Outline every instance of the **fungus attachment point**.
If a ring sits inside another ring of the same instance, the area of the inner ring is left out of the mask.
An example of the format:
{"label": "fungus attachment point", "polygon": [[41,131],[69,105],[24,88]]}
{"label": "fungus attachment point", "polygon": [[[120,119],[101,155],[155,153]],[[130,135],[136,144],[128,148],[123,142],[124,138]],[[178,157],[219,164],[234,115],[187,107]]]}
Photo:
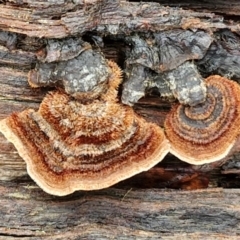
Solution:
{"label": "fungus attachment point", "polygon": [[169,140],[171,145],[170,152],[182,160],[192,164],[201,164],[208,163],[220,160],[227,156],[233,147],[239,135],[240,111],[240,88],[237,83],[222,77],[215,75],[207,78],[205,81],[207,88],[207,97],[205,102],[196,106],[186,106],[178,104],[174,106],[168,115],[165,121],[165,128],[167,137]]}
{"label": "fungus attachment point", "polygon": [[79,90],[71,94],[70,95],[79,100],[82,102],[88,103],[93,101],[97,99],[100,100],[115,102],[117,101],[118,87],[122,81],[122,71],[118,65],[114,62],[108,59],[107,63],[108,73],[107,77],[104,81],[103,83],[96,83],[95,87],[89,91],[83,92],[85,91],[79,91]]}
{"label": "fungus attachment point", "polygon": [[106,59],[100,54],[89,50],[84,52],[77,57],[68,61],[64,61],[55,63],[41,63],[37,64],[36,68],[28,72],[28,82],[30,86],[34,88],[50,86],[57,86],[64,89],[66,93],[83,102],[90,102],[99,99],[110,101],[117,101],[117,89],[122,80],[122,71],[115,62]]}
{"label": "fungus attachment point", "polygon": [[0,122],[0,130],[6,137],[10,141],[14,144],[20,155],[26,162],[29,175],[34,179],[41,188],[47,192],[54,195],[66,195],[78,190],[90,190],[106,188],[118,182],[150,168],[162,160],[169,151],[169,144],[161,128],[154,124],[147,122],[133,112],[132,108],[117,103],[98,100],[88,104],[83,104],[71,96],[61,92],[55,91],[47,95],[41,104],[37,112],[29,109],[22,112],[13,114]]}

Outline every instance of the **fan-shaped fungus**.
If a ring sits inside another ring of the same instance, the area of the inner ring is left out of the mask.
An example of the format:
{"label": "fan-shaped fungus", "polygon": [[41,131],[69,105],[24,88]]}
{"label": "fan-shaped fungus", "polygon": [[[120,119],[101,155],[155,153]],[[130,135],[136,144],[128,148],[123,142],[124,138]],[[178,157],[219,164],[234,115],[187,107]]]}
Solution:
{"label": "fan-shaped fungus", "polygon": [[[117,103],[117,88],[121,80],[121,71],[116,64],[112,62],[108,62],[110,69],[111,69],[106,90],[98,93],[99,97],[89,101],[87,94],[86,97],[87,101],[83,101],[86,93],[78,93],[77,99],[73,95],[69,95],[60,91],[51,92],[44,99],[37,112],[33,110],[29,109],[19,113],[15,113],[0,122],[0,130],[5,136],[10,141],[14,144],[20,155],[25,161],[27,165],[27,169],[29,174],[43,190],[54,195],[66,195],[78,190],[89,190],[105,188],[150,168],[162,160],[169,151],[169,144],[161,128],[154,124],[149,123],[134,113],[132,108]],[[92,91],[90,96],[96,96]]]}
{"label": "fan-shaped fungus", "polygon": [[26,162],[29,175],[36,181],[39,186],[47,192],[54,195],[64,195],[69,194],[76,190],[89,190],[105,188],[140,172],[147,170],[162,160],[169,150],[169,146],[162,130],[156,125],[147,122],[135,114],[131,108],[116,103],[99,101],[85,105],[63,93],[56,91],[47,95],[43,101],[38,112],[31,110],[26,110],[17,114],[13,114],[0,122],[0,130],[6,137],[10,141],[14,144],[20,155]]}
{"label": "fan-shaped fungus", "polygon": [[240,86],[235,82],[219,76],[215,75],[207,78],[205,81],[207,88],[207,97],[205,102],[196,106],[186,106],[178,104],[173,107],[166,119],[165,124],[166,135],[171,144],[170,152],[182,160],[194,164],[201,164],[213,162],[222,159],[227,156],[234,145],[239,134],[240,114]]}

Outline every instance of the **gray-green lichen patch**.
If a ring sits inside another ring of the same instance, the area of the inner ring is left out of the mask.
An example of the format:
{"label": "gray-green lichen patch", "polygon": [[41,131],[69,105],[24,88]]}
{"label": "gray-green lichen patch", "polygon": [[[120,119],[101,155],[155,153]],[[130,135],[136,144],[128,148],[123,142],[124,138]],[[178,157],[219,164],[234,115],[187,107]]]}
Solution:
{"label": "gray-green lichen patch", "polygon": [[[180,103],[187,105],[194,106],[205,101],[206,95],[206,87],[203,79],[199,73],[196,67],[193,63],[189,62],[188,62],[183,63],[183,64],[171,71],[163,73],[162,77],[164,81],[169,87],[175,98],[177,98]],[[158,86],[158,83],[156,83],[156,86]]]}
{"label": "gray-green lichen patch", "polygon": [[201,60],[197,61],[198,67],[201,73],[206,76],[213,74],[217,74],[225,77],[229,79],[233,79],[239,81],[240,81],[240,36],[226,29],[214,33],[214,40],[206,54]]}
{"label": "gray-green lichen patch", "polygon": [[86,49],[85,51],[81,52],[78,56],[66,61],[53,62],[49,63],[44,63],[38,62],[34,70],[31,70],[29,74],[29,80],[30,84],[34,87],[49,86],[53,85],[62,86],[67,93],[73,96],[77,95],[78,93],[95,92],[101,92],[106,87],[110,72],[107,61],[102,54],[98,52],[91,49]]}
{"label": "gray-green lichen patch", "polygon": [[126,79],[123,85],[122,102],[129,105],[132,105],[145,95],[146,90],[152,87],[157,87],[162,97],[176,97],[181,103],[193,106],[204,101],[206,96],[206,88],[200,75],[195,65],[189,61],[203,58],[213,40],[209,33],[202,31],[196,31],[172,30],[158,33],[136,35],[126,38],[127,43],[129,43],[131,48],[126,54],[126,66],[125,71],[126,75]]}
{"label": "gray-green lichen patch", "polygon": [[11,50],[16,48],[17,40],[17,34],[13,33],[0,30],[0,45],[2,45],[6,47]]}
{"label": "gray-green lichen patch", "polygon": [[186,62],[173,70],[158,74],[150,72],[144,67],[140,65],[133,65],[131,70],[128,76],[128,80],[123,84],[122,101],[124,104],[132,105],[145,95],[145,91],[151,88],[156,87],[159,91],[162,97],[172,98],[176,98],[181,103],[187,105],[194,106],[205,101],[206,95],[206,87],[204,83],[204,80],[198,72],[197,67],[191,62]]}
{"label": "gray-green lichen patch", "polygon": [[67,39],[62,39],[61,41],[54,39],[52,39],[46,40],[46,46],[44,50],[37,53],[38,60],[42,62],[52,62],[68,60],[74,58],[87,49],[91,48],[91,46],[89,43],[85,42],[80,38],[65,38]]}
{"label": "gray-green lichen patch", "polygon": [[60,70],[58,75],[57,73],[57,78],[62,80],[64,88],[67,93],[72,94],[79,92],[86,92],[93,91],[97,88],[101,86],[109,77],[110,71],[109,73],[109,68],[106,59],[99,53],[95,52],[92,50],[88,50],[79,55],[78,57],[66,62],[62,62],[58,65]]}
{"label": "gray-green lichen patch", "polygon": [[129,81],[125,81],[123,85],[122,97],[121,98],[123,103],[131,106],[135,103],[141,98],[145,95],[145,90],[150,82],[151,81],[149,77],[148,69],[147,69],[141,65],[132,65],[128,68],[128,72],[126,72],[126,75]]}

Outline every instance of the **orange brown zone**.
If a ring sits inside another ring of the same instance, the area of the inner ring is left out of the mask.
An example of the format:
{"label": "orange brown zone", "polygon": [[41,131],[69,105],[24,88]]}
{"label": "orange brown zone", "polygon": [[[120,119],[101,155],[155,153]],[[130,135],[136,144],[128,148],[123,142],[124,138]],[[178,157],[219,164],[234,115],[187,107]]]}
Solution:
{"label": "orange brown zone", "polygon": [[139,163],[141,166],[141,161],[145,160],[153,154],[165,138],[161,129],[155,125],[146,123],[146,122],[136,117],[137,130],[128,141],[123,144],[120,148],[107,152],[95,157],[89,156],[77,156],[71,163],[71,161],[66,165],[63,164],[67,162],[67,157],[62,155],[58,150],[53,148],[53,143],[49,141],[48,137],[40,130],[38,125],[29,117],[31,111],[27,110],[19,114],[14,114],[9,117],[7,123],[13,132],[20,138],[23,145],[31,159],[31,162],[26,163],[31,166],[38,175],[40,174],[45,181],[54,182],[57,184],[62,181],[67,181],[68,178],[86,177],[97,176],[97,175],[104,176],[104,174],[112,174],[112,171],[118,171],[119,167],[123,169],[133,163]]}
{"label": "orange brown zone", "polygon": [[112,79],[109,84],[111,88],[117,89],[120,84],[121,84],[122,80],[122,70],[120,68],[114,61],[108,60],[108,64],[111,69],[112,73],[110,77],[110,79]]}
{"label": "orange brown zone", "polygon": [[206,127],[201,129],[199,126],[202,122],[202,120],[196,120],[196,127],[187,125],[189,124],[185,120],[183,122],[179,113],[179,109],[184,107],[179,105],[173,107],[173,108],[167,117],[165,123],[166,134],[171,143],[173,148],[178,151],[183,152],[189,156],[195,156],[197,149],[198,155],[207,156],[216,154],[220,154],[232,144],[233,144],[240,132],[239,128],[240,118],[240,88],[237,83],[218,76],[210,76],[206,81],[208,88],[212,86],[218,88],[221,93],[227,93],[223,94],[222,109],[223,111],[215,118],[209,114],[209,120],[206,118]]}
{"label": "orange brown zone", "polygon": [[[54,102],[53,95],[51,95],[45,99],[40,108],[39,113],[50,125],[59,135],[61,141],[65,141],[68,145],[75,146],[84,143],[89,143],[100,144],[114,140],[119,139],[128,129],[132,127],[134,116],[133,110],[129,107],[122,107],[121,105],[112,103],[110,107],[108,106],[105,107],[110,109],[105,113],[105,116],[97,118],[98,117],[87,117],[81,116],[80,111],[77,118],[74,116],[72,119],[72,114],[77,114],[68,109],[67,113],[65,110],[67,108],[64,106],[58,109],[54,108]],[[66,119],[74,126],[69,127],[63,124],[60,124],[61,119]],[[77,132],[81,132],[80,136],[76,137],[75,136]],[[68,101],[63,103],[68,106],[69,102]],[[58,113],[54,116],[53,110]],[[99,134],[92,134],[97,131]],[[56,98],[60,95],[56,94]],[[99,103],[95,103],[94,106],[95,106]],[[49,134],[46,132],[47,136]]]}
{"label": "orange brown zone", "polygon": [[[169,115],[170,122],[172,128],[174,128],[176,133],[180,135],[187,140],[192,141],[196,140],[197,143],[199,141],[203,143],[214,140],[214,138],[218,138],[223,132],[227,130],[230,124],[238,117],[239,113],[236,107],[237,105],[235,99],[230,100],[233,94],[230,87],[229,89],[228,85],[225,90],[226,94],[218,93],[218,99],[221,95],[224,101],[216,101],[217,105],[216,110],[212,110],[211,114],[204,114],[204,111],[206,111],[206,104],[202,104],[201,107],[197,107],[198,111],[199,115],[199,120],[194,113],[194,119],[189,118],[191,117],[190,111],[195,112],[196,107],[185,107],[181,105],[178,105],[174,107]],[[211,90],[211,95],[214,94],[212,86],[208,86],[208,91]],[[202,114],[198,109],[202,109]],[[204,120],[203,115],[207,116]],[[188,116],[184,115],[188,112]],[[215,89],[215,95],[217,90]],[[206,101],[207,103],[208,97]],[[208,105],[207,108],[208,111]]]}
{"label": "orange brown zone", "polygon": [[[30,119],[29,120],[28,116],[30,112],[31,111],[27,110],[18,114],[13,114],[9,117],[7,119],[7,124],[16,136],[21,140],[23,147],[28,153],[31,159],[31,162],[27,162],[26,161],[27,165],[36,166],[38,172],[48,172],[49,168],[47,164],[43,159],[46,159],[47,157],[42,151],[43,148],[46,151],[50,150],[49,149],[49,141],[47,136],[39,130],[38,126]],[[58,156],[60,160],[61,157],[58,153]]]}
{"label": "orange brown zone", "polygon": [[166,127],[170,125],[173,129],[175,133],[187,141],[193,142],[201,144],[208,143],[213,141],[223,135],[228,130],[230,126],[235,120],[238,116],[237,111],[226,111],[221,112],[217,118],[210,116],[210,122],[199,120],[192,120],[196,123],[193,124],[182,117],[179,113],[182,110],[183,106],[179,106],[174,108],[173,109],[172,116],[168,118],[168,121],[166,121]]}
{"label": "orange brown zone", "polygon": [[117,148],[101,155],[97,156],[93,158],[93,163],[96,164],[101,161],[101,159],[107,160],[109,166],[116,164],[121,166],[125,162],[140,162],[144,159],[146,159],[161,145],[164,140],[164,135],[161,129],[155,125],[144,122],[138,119],[136,122],[137,126],[137,130],[136,131],[129,140],[123,143],[120,148]]}
{"label": "orange brown zone", "polygon": [[117,101],[117,96],[118,92],[117,90],[122,81],[122,71],[118,65],[114,62],[110,60],[109,59],[108,64],[110,68],[111,73],[108,82],[108,88],[107,90],[101,97],[102,100],[114,102]]}
{"label": "orange brown zone", "polygon": [[[172,111],[171,124],[172,126],[179,135],[186,140],[200,142],[205,143],[212,141],[217,138],[225,132],[228,128],[231,123],[234,119],[237,113],[236,105],[235,101],[231,101],[229,104],[227,99],[226,101],[224,98],[228,98],[232,95],[223,95],[223,101],[216,101],[217,107],[216,105],[214,110],[213,108],[211,113],[205,114],[206,111],[209,110],[208,106],[208,97],[214,94],[214,89],[211,85],[208,89],[208,95],[205,103],[200,105],[202,107],[191,107],[186,107],[181,105],[175,106]],[[197,119],[197,116],[194,114],[194,119],[191,119],[191,108],[193,112],[194,112],[195,108],[199,108],[198,109],[200,119]],[[219,92],[218,97],[222,96],[221,92]],[[186,111],[189,114],[186,117]],[[207,117],[204,120],[203,115]],[[203,109],[201,113],[199,109]]]}
{"label": "orange brown zone", "polygon": [[176,150],[174,151],[182,152],[185,154],[184,155],[192,157],[196,156],[196,160],[198,157],[203,158],[208,158],[215,155],[219,155],[223,153],[232,143],[232,139],[229,139],[230,134],[228,134],[212,142],[201,144],[203,143],[195,143],[190,141],[186,141],[186,140],[178,136],[172,129],[168,129],[167,131],[166,129],[167,135],[166,133],[167,137],[171,144],[171,147]]}

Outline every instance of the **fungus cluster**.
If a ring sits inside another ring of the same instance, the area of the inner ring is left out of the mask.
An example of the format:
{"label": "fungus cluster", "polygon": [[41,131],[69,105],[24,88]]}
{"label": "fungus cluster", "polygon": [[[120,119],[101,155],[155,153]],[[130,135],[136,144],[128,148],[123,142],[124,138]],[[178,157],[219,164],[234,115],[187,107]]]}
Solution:
{"label": "fungus cluster", "polygon": [[188,106],[177,104],[172,108],[165,121],[165,127],[166,135],[171,145],[170,152],[182,160],[192,164],[201,164],[208,163],[220,160],[226,157],[234,146],[240,133],[239,127],[240,119],[240,86],[235,82],[219,76],[214,75],[207,78],[205,81],[207,88],[207,96],[205,102],[194,106]]}
{"label": "fungus cluster", "polygon": [[[42,102],[38,111],[30,109],[12,115],[0,121],[0,130],[10,142],[14,144],[20,155],[26,162],[28,173],[42,189],[51,194],[61,196],[69,194],[77,190],[91,190],[105,188],[141,172],[149,169],[158,163],[170,152],[182,160],[192,164],[204,164],[224,159],[234,148],[239,139],[240,107],[240,88],[237,83],[216,75],[208,77],[204,82],[193,63],[186,62],[167,72],[157,76],[155,80],[155,85],[169,93],[168,88],[180,103],[174,106],[166,118],[165,123],[165,132],[155,124],[146,121],[135,113],[131,107],[119,103],[117,99],[118,87],[122,79],[122,72],[116,63],[106,60],[102,54],[92,50],[89,45],[80,40],[72,47],[72,39],[67,39],[62,45],[54,40],[49,41],[45,51],[38,53],[39,62],[34,70],[30,71],[28,77],[29,84],[33,87],[53,85],[59,89],[49,93]],[[146,67],[148,63],[137,47],[135,53],[137,60],[129,63],[127,74],[130,80],[123,87],[122,101],[126,97],[126,103],[131,105],[140,98],[145,90],[145,81],[149,73]],[[132,88],[136,89],[130,100],[127,90]],[[160,63],[155,58],[151,66],[154,70]],[[149,56],[153,54],[145,44],[144,50]],[[137,45],[144,42],[140,39],[133,39]],[[209,38],[204,41],[210,42]],[[139,80],[136,85],[135,79]]]}

